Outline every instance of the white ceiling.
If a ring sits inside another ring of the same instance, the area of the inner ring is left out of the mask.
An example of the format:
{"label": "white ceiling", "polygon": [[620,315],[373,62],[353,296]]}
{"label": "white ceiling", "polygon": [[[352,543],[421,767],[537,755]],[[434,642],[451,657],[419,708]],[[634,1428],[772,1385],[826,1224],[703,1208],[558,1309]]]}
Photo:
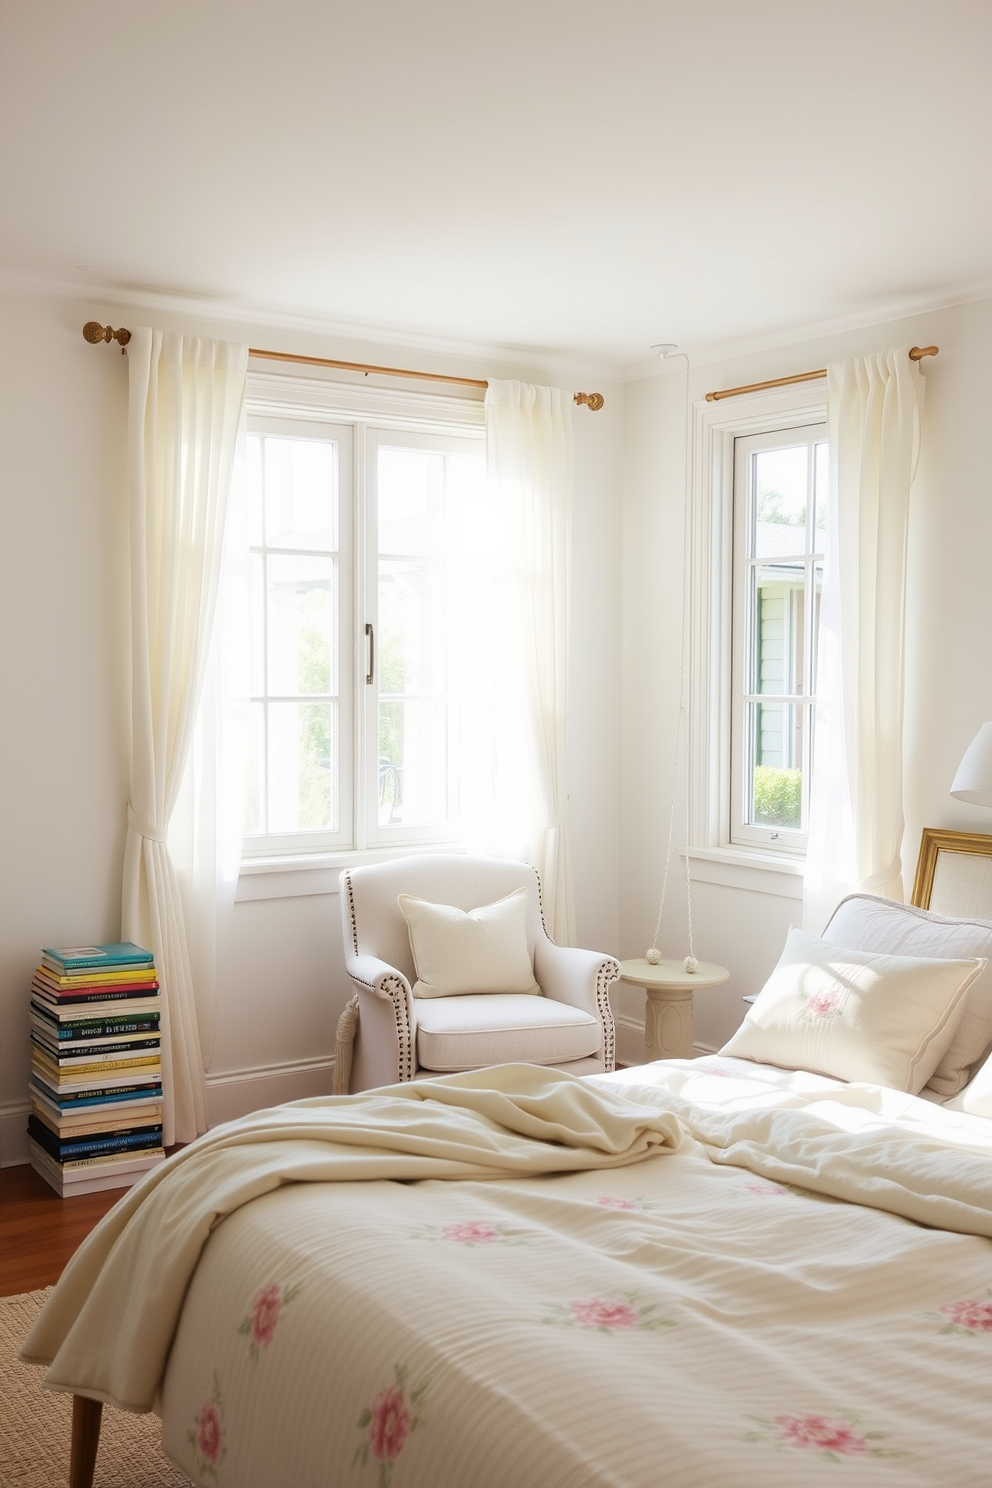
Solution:
{"label": "white ceiling", "polygon": [[657,340],[700,350],[992,294],[992,2],[981,0],[499,0],[0,0],[0,273],[7,284],[72,284],[127,294],[168,292],[339,330],[544,351],[553,348],[619,365],[639,362]]}

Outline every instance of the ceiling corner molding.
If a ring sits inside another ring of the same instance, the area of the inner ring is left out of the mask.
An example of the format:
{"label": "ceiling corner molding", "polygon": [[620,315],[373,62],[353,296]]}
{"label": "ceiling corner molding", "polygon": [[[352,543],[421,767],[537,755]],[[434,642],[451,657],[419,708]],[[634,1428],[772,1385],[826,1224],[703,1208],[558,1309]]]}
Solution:
{"label": "ceiling corner molding", "polygon": [[[693,369],[835,336],[870,327],[942,311],[992,298],[992,277],[954,290],[947,289],[919,296],[896,299],[825,320],[786,327],[758,335],[718,342],[704,342],[680,348],[689,355]],[[651,357],[628,364],[624,369],[624,382],[635,382],[682,370],[684,364],[676,358],[665,359]]]}
{"label": "ceiling corner molding", "polygon": [[[508,379],[530,368],[552,368],[578,383],[595,378],[622,383],[622,366],[558,349],[466,341],[403,327],[392,327],[376,323],[348,321],[314,312],[165,289],[114,285],[81,278],[45,276],[0,268],[0,294],[81,304],[90,317],[117,311],[157,312],[172,317],[283,332],[292,337],[308,336],[323,344],[330,340],[341,352],[354,347],[357,353],[371,344],[442,359],[448,366],[454,360],[471,368],[474,376],[502,367]],[[284,349],[298,352],[306,349],[296,344]]]}

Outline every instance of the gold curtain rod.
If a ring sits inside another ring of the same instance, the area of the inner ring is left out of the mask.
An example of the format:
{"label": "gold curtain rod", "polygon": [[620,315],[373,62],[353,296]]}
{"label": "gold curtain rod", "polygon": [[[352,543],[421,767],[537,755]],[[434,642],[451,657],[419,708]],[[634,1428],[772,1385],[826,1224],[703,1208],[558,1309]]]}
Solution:
{"label": "gold curtain rod", "polygon": [[[706,401],[717,401],[755,391],[818,379],[827,376],[825,368],[775,379],[763,381],[748,385],[706,393]],[[936,346],[932,345],[924,348],[913,346],[909,352],[909,357],[916,362],[927,356],[936,356],[940,349]]]}
{"label": "gold curtain rod", "polygon": [[[261,359],[285,361],[294,364],[318,366],[395,377],[410,378],[476,387],[485,389],[489,385],[487,380],[414,370],[403,369],[259,349],[249,347],[249,356]],[[92,321],[83,326],[83,337],[91,344],[116,341],[120,344],[122,355],[131,337],[130,331],[124,327],[116,329]],[[593,412],[603,408],[605,400],[601,393],[576,392],[573,397],[574,404],[588,406]]]}

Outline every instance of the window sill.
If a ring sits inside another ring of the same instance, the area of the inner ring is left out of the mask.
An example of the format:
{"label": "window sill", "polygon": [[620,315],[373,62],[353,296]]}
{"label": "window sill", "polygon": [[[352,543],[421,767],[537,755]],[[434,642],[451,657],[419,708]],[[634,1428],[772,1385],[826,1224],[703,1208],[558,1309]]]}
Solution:
{"label": "window sill", "polygon": [[688,856],[693,882],[702,882],[801,901],[803,894],[804,859],[775,854],[758,852],[735,846],[709,848],[692,848],[681,855]]}
{"label": "window sill", "polygon": [[242,860],[235,895],[235,902],[335,894],[339,892],[341,872],[347,868],[409,856],[430,853],[464,854],[465,845],[456,841],[372,849],[354,849],[335,852],[248,858]]}

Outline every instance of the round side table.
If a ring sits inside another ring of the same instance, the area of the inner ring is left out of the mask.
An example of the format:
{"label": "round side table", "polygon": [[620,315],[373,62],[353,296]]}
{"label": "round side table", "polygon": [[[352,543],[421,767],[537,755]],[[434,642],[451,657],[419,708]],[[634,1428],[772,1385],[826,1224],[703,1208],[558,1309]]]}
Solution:
{"label": "round side table", "polygon": [[663,960],[654,966],[642,957],[621,962],[621,980],[644,988],[647,995],[645,1018],[645,1042],[648,1062],[668,1058],[691,1058],[693,1051],[693,995],[695,989],[716,986],[729,979],[729,969],[717,964],[701,961],[694,973],[687,972],[681,961]]}

